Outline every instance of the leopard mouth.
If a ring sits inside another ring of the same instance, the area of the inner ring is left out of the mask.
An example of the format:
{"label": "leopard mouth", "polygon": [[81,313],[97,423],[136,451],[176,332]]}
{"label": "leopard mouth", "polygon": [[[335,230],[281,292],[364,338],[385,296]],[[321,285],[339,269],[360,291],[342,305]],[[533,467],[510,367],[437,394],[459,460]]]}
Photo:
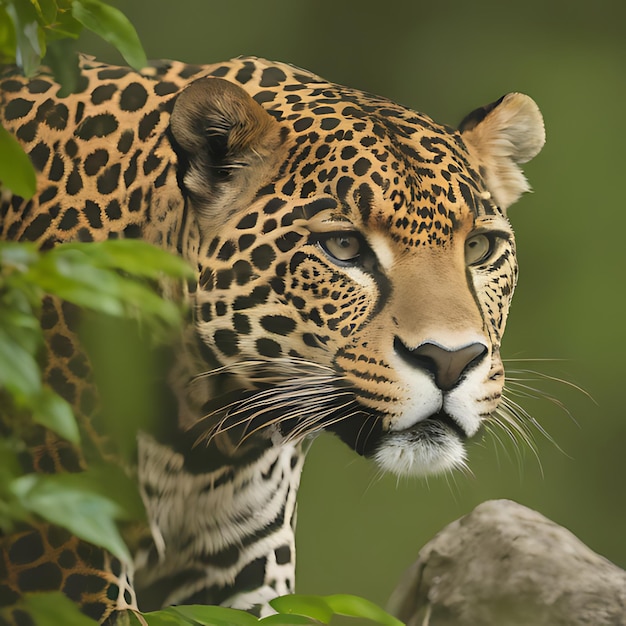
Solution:
{"label": "leopard mouth", "polygon": [[427,446],[431,447],[446,446],[452,438],[460,446],[470,438],[468,434],[455,419],[446,412],[442,410],[420,421],[405,429],[396,431],[388,431],[383,428],[383,421],[380,416],[365,412],[353,416],[349,419],[338,421],[327,428],[338,436],[350,447],[360,455],[370,458],[377,456],[381,448],[399,441],[405,446]]}
{"label": "leopard mouth", "polygon": [[431,416],[424,421],[419,423],[408,429],[409,430],[417,428],[421,425],[430,421],[441,423],[455,434],[462,442],[466,441],[469,437],[467,433],[454,418],[444,411],[439,411],[439,412]]}
{"label": "leopard mouth", "polygon": [[443,444],[452,438],[460,444],[464,444],[469,439],[469,435],[455,419],[445,411],[441,410],[427,418],[419,421],[411,426],[401,430],[393,431],[388,431],[382,434],[381,441],[381,445],[385,445],[385,442],[398,441],[404,442],[408,445],[422,445],[435,446]]}

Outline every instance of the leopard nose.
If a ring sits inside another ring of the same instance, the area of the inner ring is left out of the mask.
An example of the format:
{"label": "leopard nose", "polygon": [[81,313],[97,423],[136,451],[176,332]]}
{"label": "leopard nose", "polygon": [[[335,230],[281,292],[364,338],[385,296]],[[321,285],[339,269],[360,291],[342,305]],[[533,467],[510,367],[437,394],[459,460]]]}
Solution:
{"label": "leopard nose", "polygon": [[487,353],[487,348],[481,343],[472,343],[458,349],[450,350],[432,342],[425,342],[413,349],[408,348],[397,336],[394,343],[395,351],[407,362],[429,372],[433,375],[437,387],[443,391],[448,391],[452,389],[459,383],[466,372],[480,362]]}

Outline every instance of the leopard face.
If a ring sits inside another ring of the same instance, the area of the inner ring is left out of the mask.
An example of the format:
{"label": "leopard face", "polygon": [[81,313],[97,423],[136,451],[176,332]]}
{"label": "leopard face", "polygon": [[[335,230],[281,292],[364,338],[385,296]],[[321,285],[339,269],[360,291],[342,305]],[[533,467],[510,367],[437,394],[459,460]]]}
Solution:
{"label": "leopard face", "polygon": [[[527,187],[517,164],[531,159],[544,144],[543,122],[536,106],[527,96],[513,93],[467,117],[458,132],[386,100],[326,83],[287,85],[281,91],[252,91],[253,99],[209,78],[192,83],[179,97],[173,110],[171,126],[177,149],[186,155],[181,184],[198,219],[200,280],[194,294],[197,334],[210,367],[194,393],[208,401],[193,413],[205,416],[211,435],[233,431],[244,439],[264,432],[276,440],[297,439],[324,429],[334,432],[359,453],[374,458],[383,469],[399,474],[423,474],[447,470],[465,463],[464,439],[473,436],[498,407],[505,379],[499,348],[517,275],[514,238],[505,210]],[[225,408],[216,399],[210,371],[229,378],[228,390],[242,394]],[[214,112],[215,90],[223,88],[220,112]]]}
{"label": "leopard face", "polygon": [[[464,464],[464,444],[497,409],[505,380],[499,350],[517,274],[514,237],[505,211],[528,187],[518,165],[536,156],[544,142],[543,121],[535,103],[523,94],[511,94],[468,115],[457,131],[380,97],[332,84],[297,68],[256,59],[239,59],[215,66],[167,64],[141,75],[86,62],[84,93],[57,99],[50,79],[40,78],[25,90],[13,77],[5,81],[4,121],[33,153],[42,192],[29,206],[15,201],[5,212],[4,236],[50,242],[125,236],[140,237],[184,255],[198,268],[197,279],[185,291],[195,316],[173,378],[180,404],[179,422],[210,440],[242,443],[259,438],[277,443],[298,440],[326,429],[337,434],[358,453],[374,458],[382,468],[403,475],[443,471]],[[70,229],[63,228],[71,211],[77,213]],[[60,354],[58,369],[73,375]]]}

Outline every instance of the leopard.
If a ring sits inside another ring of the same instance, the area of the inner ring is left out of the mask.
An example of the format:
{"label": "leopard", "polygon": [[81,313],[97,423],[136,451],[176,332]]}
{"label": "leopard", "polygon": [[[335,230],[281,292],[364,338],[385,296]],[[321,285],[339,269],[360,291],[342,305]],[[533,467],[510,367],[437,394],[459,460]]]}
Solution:
{"label": "leopard", "polygon": [[[31,200],[3,190],[0,217],[1,239],[34,243],[43,251],[68,242],[140,239],[187,260],[195,278],[161,285],[163,296],[186,305],[190,313],[174,343],[165,382],[173,400],[160,418],[158,432],[138,430],[132,471],[147,513],[146,530],[128,563],[48,522],[33,521],[0,538],[0,605],[10,608],[28,591],[62,591],[93,619],[111,625],[132,612],[188,603],[224,605],[267,615],[272,598],[294,591],[296,495],[306,452],[318,433],[329,432],[386,472],[402,476],[423,476],[465,468],[467,442],[486,424],[497,423],[505,377],[500,348],[518,272],[514,234],[506,210],[531,188],[520,167],[538,154],[545,143],[544,122],[536,102],[515,91],[469,113],[455,128],[383,97],[332,83],[304,69],[251,56],[205,66],[160,60],[139,71],[82,56],[78,89],[65,95],[48,69],[28,79],[9,66],[0,75],[0,119],[29,155],[37,175],[37,192]],[[111,454],[99,434],[100,409],[91,361],[79,341],[80,310],[49,296],[42,307],[41,324],[47,336],[44,380],[73,406],[86,438],[101,455]],[[48,473],[83,471],[89,462],[82,450],[43,427],[29,444],[28,471]]]}

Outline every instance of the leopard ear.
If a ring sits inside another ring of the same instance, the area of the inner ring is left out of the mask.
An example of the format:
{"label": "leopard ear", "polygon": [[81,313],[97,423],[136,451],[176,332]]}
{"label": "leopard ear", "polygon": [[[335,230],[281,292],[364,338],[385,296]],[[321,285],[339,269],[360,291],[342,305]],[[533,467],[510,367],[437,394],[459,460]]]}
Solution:
{"label": "leopard ear", "polygon": [[522,193],[529,191],[530,187],[519,166],[535,157],[541,150],[545,142],[545,130],[542,116],[535,102],[528,96],[518,93],[509,93],[495,102],[474,111],[464,118],[459,127],[462,136],[471,153],[478,159],[488,189],[497,204],[504,210],[518,199]]}
{"label": "leopard ear", "polygon": [[285,136],[280,125],[242,88],[222,79],[205,77],[195,81],[185,88],[177,98],[171,114],[170,126],[179,160],[179,175],[197,213],[200,225],[211,228],[249,203],[260,186],[267,182],[282,155]]}

